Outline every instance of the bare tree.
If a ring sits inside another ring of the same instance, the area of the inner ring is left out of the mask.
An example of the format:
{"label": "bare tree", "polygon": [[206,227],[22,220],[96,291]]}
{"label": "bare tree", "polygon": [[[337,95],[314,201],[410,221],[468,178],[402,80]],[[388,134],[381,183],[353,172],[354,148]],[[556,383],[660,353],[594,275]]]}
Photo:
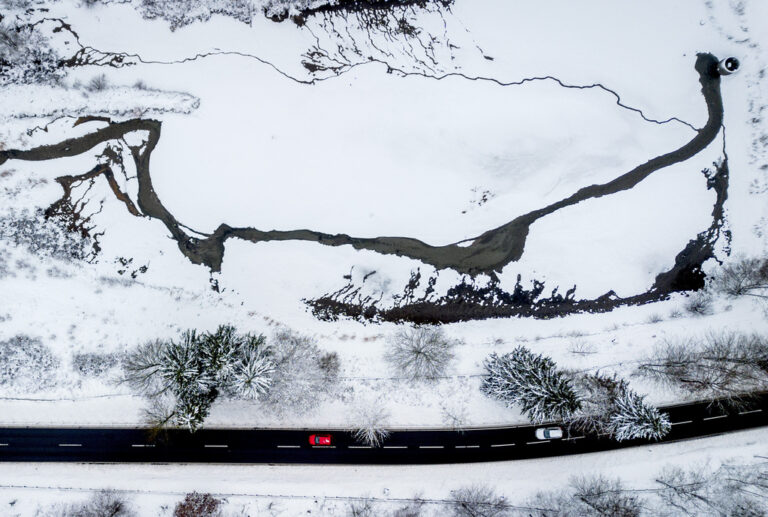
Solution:
{"label": "bare tree", "polygon": [[374,501],[368,498],[353,501],[348,504],[347,513],[348,517],[372,517],[376,516]]}
{"label": "bare tree", "polygon": [[731,516],[748,517],[763,517],[767,514],[765,501],[768,496],[768,468],[764,463],[754,465],[723,465],[715,470],[698,466],[690,468],[670,467],[664,469],[656,479],[660,489],[655,493],[661,503],[658,515],[662,517],[682,516],[711,517]]}
{"label": "bare tree", "polygon": [[453,352],[456,342],[446,337],[441,327],[427,326],[417,326],[398,329],[389,339],[389,346],[385,358],[395,370],[412,381],[421,380],[434,380],[444,375],[448,366],[455,356]]}
{"label": "bare tree", "polygon": [[653,355],[643,360],[637,369],[637,374],[654,380],[662,384],[682,390],[691,394],[711,399],[725,398],[737,403],[743,394],[768,388],[768,339],[757,334],[748,334],[733,332],[708,333],[704,338],[675,339],[666,341],[654,351]]}
{"label": "bare tree", "polygon": [[333,392],[336,388],[340,366],[337,358],[330,354],[323,354],[313,339],[309,336],[297,333],[287,328],[280,328],[272,335],[270,350],[270,359],[274,365],[271,385],[262,399],[276,410],[282,412],[290,411],[294,412],[305,411],[314,406],[317,402],[319,395]]}
{"label": "bare tree", "polygon": [[713,274],[712,281],[713,288],[730,296],[752,296],[768,300],[768,258],[751,258],[741,257],[735,261],[725,265]]}
{"label": "bare tree", "polygon": [[529,509],[524,513],[531,517],[638,517],[643,514],[644,501],[637,496],[625,490],[619,479],[611,479],[600,476],[574,477],[570,482],[568,489],[537,493],[528,505]]}
{"label": "bare tree", "polygon": [[380,447],[390,434],[385,426],[386,422],[389,417],[389,413],[377,403],[362,405],[356,410],[352,430],[352,436],[358,442],[373,447]]}
{"label": "bare tree", "polygon": [[394,510],[391,517],[419,517],[423,514],[425,502],[416,496],[414,499],[410,501],[406,504]]}
{"label": "bare tree", "polygon": [[505,497],[497,495],[493,489],[485,485],[473,485],[460,488],[451,492],[453,500],[451,504],[452,515],[455,517],[502,517],[510,515],[510,506],[507,502]]}

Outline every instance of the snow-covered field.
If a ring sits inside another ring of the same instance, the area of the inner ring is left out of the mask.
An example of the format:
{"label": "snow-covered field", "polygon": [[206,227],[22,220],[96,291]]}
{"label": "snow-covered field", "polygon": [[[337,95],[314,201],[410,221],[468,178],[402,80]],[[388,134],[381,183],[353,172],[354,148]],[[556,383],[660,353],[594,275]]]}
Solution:
{"label": "snow-covered field", "polygon": [[[0,150],[32,148],[82,136],[106,126],[102,119],[74,125],[77,117],[152,118],[162,121],[162,134],[151,158],[151,182],[164,207],[193,235],[212,233],[220,224],[264,230],[308,230],[359,237],[402,236],[439,246],[463,241],[567,197],[583,187],[606,182],[655,157],[682,147],[708,121],[695,64],[697,52],[739,57],[743,70],[721,81],[726,127],[704,151],[685,161],[657,171],[634,188],[560,209],[532,223],[522,256],[499,271],[500,286],[511,291],[519,274],[526,288],[535,279],[563,292],[576,284],[576,298],[596,298],[612,290],[623,298],[645,292],[695,235],[710,227],[715,196],[702,172],[727,154],[730,174],[724,224],[733,239],[718,242],[718,257],[765,256],[768,184],[768,98],[765,87],[768,3],[757,0],[616,3],[611,1],[527,3],[498,0],[456,0],[449,10],[409,9],[402,19],[419,28],[414,37],[360,26],[360,18],[308,17],[303,27],[255,15],[249,24],[221,14],[171,31],[166,19],[145,20],[135,2],[40,1],[47,18],[64,20],[75,33],[58,32],[52,43],[63,56],[81,45],[97,57],[119,53],[127,67],[78,66],[55,84],[4,86],[0,92]],[[139,425],[147,402],[120,382],[119,359],[99,373],[78,371],[77,354],[121,355],[152,339],[176,339],[184,329],[214,330],[221,323],[268,336],[284,326],[311,337],[323,351],[337,352],[341,361],[339,389],[305,411],[288,412],[257,402],[218,400],[205,424],[209,426],[354,426],[354,409],[371,404],[385,406],[390,427],[449,426],[457,414],[466,426],[524,422],[526,417],[480,394],[483,358],[522,344],[570,369],[619,374],[654,404],[677,402],[686,396],[632,376],[636,362],[666,340],[718,331],[768,332],[765,304],[750,298],[715,298],[712,315],[688,314],[685,293],[654,304],[548,319],[493,319],[444,325],[445,334],[460,341],[444,379],[429,384],[408,382],[383,359],[396,324],[317,320],[303,303],[370,274],[364,291],[390,303],[417,268],[428,277],[435,269],[414,259],[304,241],[252,242],[228,239],[220,273],[189,262],[160,220],[132,215],[103,178],[74,187],[72,199],[80,201],[101,249],[95,261],[71,260],[36,248],[12,229],[23,218],[45,232],[35,213],[61,198],[60,176],[85,174],[97,164],[103,145],[77,156],[45,161],[8,161],[0,166],[0,343],[24,334],[51,350],[54,369],[30,368],[28,377],[0,383],[0,425]],[[463,482],[495,480],[510,500],[531,493],[555,473],[564,472],[562,483],[588,461],[591,469],[626,478],[635,487],[649,483],[661,460],[685,464],[713,457],[761,455],[762,430],[733,436],[592,456],[494,465],[420,468],[195,467],[192,480],[186,467],[20,465],[0,470],[0,485],[54,487],[48,492],[8,491],[9,514],[31,515],[39,501],[79,497],[81,489],[107,486],[132,491],[157,478],[155,494],[136,493],[136,502],[148,515],[193,488],[222,494],[258,513],[269,498],[249,500],[255,494],[318,496],[278,503],[286,516],[305,510],[343,512],[330,496],[410,497],[426,473],[447,481],[423,487],[423,497],[440,499]],[[135,205],[139,186],[127,147],[140,145],[147,135],[139,130],[124,137],[125,169],[115,182]],[[440,271],[437,289],[441,293],[462,279],[450,269]],[[0,2],[0,13],[18,13],[15,2]]]}

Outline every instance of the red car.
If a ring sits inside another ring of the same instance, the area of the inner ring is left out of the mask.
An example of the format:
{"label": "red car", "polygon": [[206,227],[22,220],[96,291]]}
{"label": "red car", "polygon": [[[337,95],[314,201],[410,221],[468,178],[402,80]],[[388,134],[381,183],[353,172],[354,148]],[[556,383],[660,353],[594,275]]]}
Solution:
{"label": "red car", "polygon": [[317,434],[313,434],[309,436],[309,441],[310,445],[329,446],[332,444],[332,438],[330,434],[325,434],[321,435]]}

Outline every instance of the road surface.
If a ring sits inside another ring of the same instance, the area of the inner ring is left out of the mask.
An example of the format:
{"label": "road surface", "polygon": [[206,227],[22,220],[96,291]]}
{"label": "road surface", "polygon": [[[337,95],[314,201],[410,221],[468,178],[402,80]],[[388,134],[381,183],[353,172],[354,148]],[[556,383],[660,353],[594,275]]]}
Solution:
{"label": "road surface", "polygon": [[[511,427],[474,428],[459,432],[452,430],[393,430],[380,448],[367,447],[355,442],[348,430],[332,429],[281,430],[277,429],[204,429],[192,434],[185,430],[170,430],[154,438],[146,428],[34,428],[26,427],[0,428],[0,461],[141,462],[268,463],[414,464],[501,461],[603,451],[653,443],[642,439],[618,443],[605,436],[566,435],[564,440],[545,441],[536,439],[535,429],[542,426],[515,426]],[[746,408],[725,410],[702,402],[659,408],[669,414],[672,428],[664,442],[694,438],[768,425],[768,392],[754,398]],[[309,445],[309,434],[332,434],[333,440],[331,447]]]}

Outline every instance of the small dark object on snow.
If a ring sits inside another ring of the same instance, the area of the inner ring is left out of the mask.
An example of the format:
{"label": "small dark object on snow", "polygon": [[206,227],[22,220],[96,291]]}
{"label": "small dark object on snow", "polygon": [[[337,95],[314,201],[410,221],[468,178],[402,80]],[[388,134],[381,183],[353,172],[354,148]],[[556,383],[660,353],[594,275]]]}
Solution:
{"label": "small dark object on snow", "polygon": [[740,67],[740,62],[737,58],[733,57],[729,57],[722,60],[718,63],[718,70],[721,75],[729,75],[737,72]]}

